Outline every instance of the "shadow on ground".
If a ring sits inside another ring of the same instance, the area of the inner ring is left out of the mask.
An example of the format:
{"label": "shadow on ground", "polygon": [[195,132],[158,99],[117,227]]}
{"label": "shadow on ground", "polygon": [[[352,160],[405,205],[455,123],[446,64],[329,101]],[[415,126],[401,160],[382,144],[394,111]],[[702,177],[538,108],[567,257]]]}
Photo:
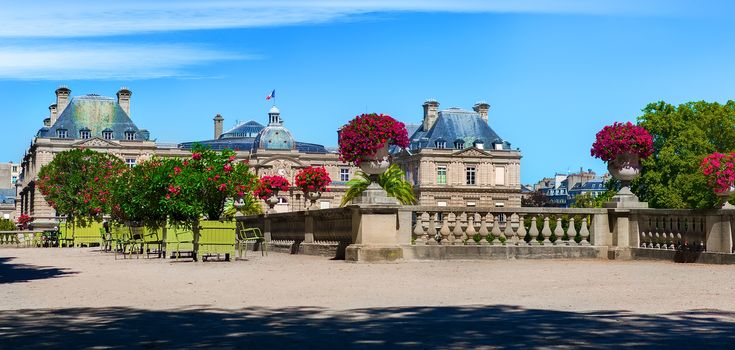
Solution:
{"label": "shadow on ground", "polygon": [[26,282],[35,280],[60,277],[66,275],[75,274],[75,272],[71,272],[66,269],[61,269],[53,267],[49,267],[12,263],[13,257],[0,257],[0,284],[4,284],[22,282]]}
{"label": "shadow on ground", "polygon": [[546,348],[588,348],[597,349],[620,348],[687,349],[732,349],[735,345],[735,313],[712,310],[697,310],[661,315],[632,314],[625,311],[571,312],[520,308],[513,306],[496,305],[465,307],[406,307],[361,309],[340,311],[309,307],[283,308],[252,308],[240,310],[223,310],[201,307],[177,310],[153,311],[129,308],[72,308],[53,310],[0,311],[0,348],[14,349],[43,348],[98,348],[115,349],[144,348],[148,349],[181,348],[259,349],[266,348],[311,349],[339,348],[354,349],[416,349],[439,348],[474,349],[490,348],[513,349]]}

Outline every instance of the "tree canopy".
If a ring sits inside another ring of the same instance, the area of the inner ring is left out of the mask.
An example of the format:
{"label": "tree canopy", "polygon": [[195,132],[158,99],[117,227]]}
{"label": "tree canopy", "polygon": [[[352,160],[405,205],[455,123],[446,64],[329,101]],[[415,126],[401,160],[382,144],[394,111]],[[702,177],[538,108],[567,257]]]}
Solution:
{"label": "tree canopy", "polygon": [[77,224],[79,226],[85,226],[92,220],[101,221],[103,214],[110,213],[110,191],[114,179],[126,170],[126,165],[118,158],[109,154],[97,152],[87,149],[74,149],[58,153],[51,162],[43,166],[39,172],[37,185],[47,201],[60,215],[65,216],[68,222]]}
{"label": "tree canopy", "polygon": [[708,186],[705,178],[698,167],[704,157],[713,152],[728,152],[735,151],[735,101],[729,101],[724,104],[701,101],[687,103],[676,106],[663,102],[648,104],[643,110],[643,115],[638,118],[639,125],[647,129],[653,137],[654,145],[654,154],[642,161],[643,169],[641,175],[633,184],[633,190],[642,201],[647,201],[652,208],[713,208],[718,202],[716,196]]}

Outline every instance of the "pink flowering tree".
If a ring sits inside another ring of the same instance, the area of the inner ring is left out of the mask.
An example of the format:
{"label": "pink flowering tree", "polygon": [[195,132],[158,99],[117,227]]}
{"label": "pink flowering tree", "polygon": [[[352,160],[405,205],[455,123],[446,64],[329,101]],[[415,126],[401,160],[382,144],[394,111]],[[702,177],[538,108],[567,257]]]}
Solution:
{"label": "pink flowering tree", "polygon": [[66,217],[67,222],[80,226],[87,226],[92,220],[101,221],[104,214],[111,214],[111,206],[110,193],[115,179],[126,171],[127,167],[120,159],[110,154],[97,152],[87,149],[75,149],[62,152],[56,155],[50,163],[43,166],[38,175],[37,186],[50,206],[54,208],[59,215]]}
{"label": "pink flowering tree", "polygon": [[295,186],[299,188],[303,193],[314,192],[327,192],[327,186],[331,183],[331,179],[328,173],[324,167],[312,167],[310,166],[299,171],[295,177]]}
{"label": "pink flowering tree", "polygon": [[707,184],[711,187],[716,194],[724,193],[729,191],[735,182],[735,153],[727,153],[727,154],[715,152],[705,157],[700,164],[701,171],[707,180]]}
{"label": "pink flowering tree", "polygon": [[653,139],[647,130],[640,126],[635,125],[630,122],[622,123],[616,122],[612,125],[606,126],[596,134],[596,139],[591,148],[591,155],[604,161],[609,162],[613,160],[618,156],[626,153],[638,155],[641,159],[646,158],[653,154]]}
{"label": "pink flowering tree", "polygon": [[406,148],[409,144],[408,135],[404,124],[387,115],[372,113],[374,114],[364,114],[357,116],[339,130],[339,146],[340,160],[359,166],[362,161],[367,157],[373,156],[386,144]]}
{"label": "pink flowering tree", "polygon": [[242,197],[251,191],[256,181],[247,161],[236,161],[235,151],[226,149],[218,153],[200,145],[195,145],[190,158],[182,160],[181,164],[173,167],[170,174],[171,182],[167,188],[168,192],[163,201],[167,208],[171,219],[180,222],[191,222],[197,220],[204,214],[209,220],[218,220],[222,215],[227,199]]}

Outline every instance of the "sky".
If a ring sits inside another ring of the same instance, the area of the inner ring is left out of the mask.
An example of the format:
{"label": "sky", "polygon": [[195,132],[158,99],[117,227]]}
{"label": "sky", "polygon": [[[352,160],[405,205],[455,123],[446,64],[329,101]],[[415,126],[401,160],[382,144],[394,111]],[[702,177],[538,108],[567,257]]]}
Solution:
{"label": "sky", "polygon": [[734,5],[726,1],[630,0],[536,0],[436,1],[432,0],[276,1],[70,1],[0,1],[0,119],[3,126],[0,160],[19,162],[55,100],[54,90],[61,85],[69,86],[73,96],[94,93],[112,97],[122,85],[132,90],[131,117],[139,127],[149,129],[152,138],[165,143],[210,139],[213,135],[213,117],[220,112],[227,130],[238,121],[255,120],[265,125],[272,102],[264,99],[274,88],[283,120],[298,141],[337,146],[336,130],[356,115],[366,112],[384,113],[408,124],[421,122],[423,101],[437,99],[441,108],[458,107],[469,109],[479,100],[490,103],[489,125],[503,138],[522,151],[521,182],[532,183],[556,173],[591,169],[602,175],[606,164],[589,156],[596,131],[616,121],[635,121],[644,105],[661,100],[675,104],[701,100],[721,103],[735,97],[735,46]]}

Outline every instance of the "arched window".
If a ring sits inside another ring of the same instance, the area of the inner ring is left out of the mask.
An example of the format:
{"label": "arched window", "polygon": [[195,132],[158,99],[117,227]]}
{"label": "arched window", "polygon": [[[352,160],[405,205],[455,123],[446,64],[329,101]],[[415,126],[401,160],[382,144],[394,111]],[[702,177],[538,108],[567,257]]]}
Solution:
{"label": "arched window", "polygon": [[112,140],[114,137],[113,131],[109,129],[106,129],[102,131],[102,135],[103,139],[108,140]]}
{"label": "arched window", "polygon": [[79,131],[79,137],[82,139],[87,139],[91,138],[91,130],[87,128],[84,128]]}

